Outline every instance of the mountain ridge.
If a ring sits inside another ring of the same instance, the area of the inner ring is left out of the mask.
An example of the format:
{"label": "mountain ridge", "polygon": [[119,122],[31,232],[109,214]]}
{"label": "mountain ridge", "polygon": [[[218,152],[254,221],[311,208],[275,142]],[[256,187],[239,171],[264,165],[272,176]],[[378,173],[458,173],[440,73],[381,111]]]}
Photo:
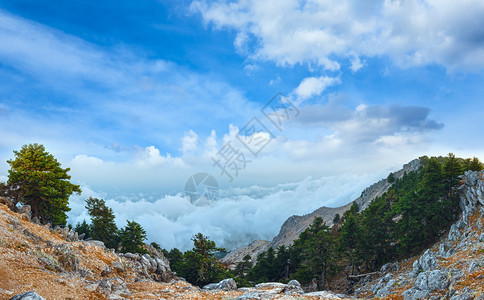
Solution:
{"label": "mountain ridge", "polygon": [[[288,246],[292,244],[294,240],[298,238],[301,233],[312,224],[314,218],[321,217],[328,226],[332,226],[334,218],[336,214],[343,215],[355,202],[358,206],[359,210],[363,210],[377,197],[385,193],[392,185],[386,177],[371,185],[364,189],[359,197],[345,205],[334,208],[323,206],[310,213],[301,216],[297,215],[290,216],[281,226],[279,233],[271,241],[263,240],[257,240],[253,241],[247,246],[237,248],[228,253],[222,260],[223,264],[234,265],[243,260],[244,256],[249,255],[255,261],[258,255],[271,247],[275,249],[281,246]],[[421,165],[420,159],[417,158],[403,165],[402,169],[392,173],[396,179],[402,178],[404,174],[413,171],[417,171]]]}

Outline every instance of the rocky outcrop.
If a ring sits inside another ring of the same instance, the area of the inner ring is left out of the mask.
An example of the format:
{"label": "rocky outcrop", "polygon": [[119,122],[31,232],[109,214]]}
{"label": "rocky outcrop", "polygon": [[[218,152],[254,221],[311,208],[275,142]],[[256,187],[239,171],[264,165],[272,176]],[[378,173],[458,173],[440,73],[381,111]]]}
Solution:
{"label": "rocky outcrop", "polygon": [[426,271],[419,274],[415,282],[414,287],[404,292],[403,295],[405,300],[409,300],[425,298],[429,296],[432,291],[446,289],[449,285],[449,280],[446,273],[440,270],[435,270],[433,271]]}
{"label": "rocky outcrop", "polygon": [[202,288],[205,290],[222,290],[224,291],[237,290],[237,285],[234,279],[230,278],[231,279],[225,279],[217,283],[214,283],[206,285]]}
{"label": "rocky outcrop", "polygon": [[[319,208],[311,213],[301,216],[294,215],[288,218],[283,224],[277,236],[275,236],[271,242],[265,241],[254,241],[248,246],[235,249],[230,252],[227,256],[222,259],[222,262],[233,265],[241,261],[247,253],[255,260],[258,254],[270,248],[278,249],[281,245],[287,246],[292,244],[294,240],[298,238],[301,233],[312,224],[314,218],[321,217],[327,225],[332,226],[334,217],[337,214],[341,215],[351,207],[353,203],[357,203],[360,210],[365,208],[370,204],[372,200],[384,194],[392,185],[387,179],[383,179],[370,186],[363,191],[360,197],[345,205],[336,208],[324,207]],[[406,164],[405,164],[401,170],[393,173],[396,179],[401,178],[406,173],[416,171],[420,168],[420,160],[416,159]]]}
{"label": "rocky outcrop", "polygon": [[[373,295],[377,297],[384,297],[397,293],[401,293],[405,300],[422,299],[426,298],[439,299],[445,294],[445,299],[484,299],[484,288],[480,282],[484,277],[484,198],[484,180],[481,172],[473,172],[467,171],[464,175],[458,191],[462,213],[460,218],[451,227],[446,237],[414,260],[410,270],[401,270],[397,278],[398,268],[393,268],[386,265],[381,269],[382,274],[388,273],[383,277],[363,283],[356,291],[355,295],[369,297]],[[407,261],[400,263],[409,265]],[[479,294],[480,298],[476,298]]]}
{"label": "rocky outcrop", "polygon": [[[174,274],[172,273],[170,269],[168,260],[164,256],[156,257],[152,257],[148,254],[141,255],[137,254],[128,253],[124,254],[120,254],[120,256],[127,259],[130,267],[137,271],[140,276],[148,277],[153,279],[159,281],[167,282],[174,278]],[[117,264],[115,267],[119,270],[123,267]]]}
{"label": "rocky outcrop", "polygon": [[435,269],[439,265],[437,260],[435,254],[429,250],[427,250],[420,258],[413,263],[413,269],[411,273],[410,271],[410,276],[413,277],[417,277],[420,272],[427,271]]}
{"label": "rocky outcrop", "polygon": [[242,288],[238,289],[244,293],[235,299],[252,299],[256,300],[263,299],[334,299],[347,299],[348,297],[344,295],[338,295],[333,293],[329,291],[320,291],[308,293],[304,293],[299,282],[295,280],[291,280],[288,284],[285,284],[277,282],[261,283],[252,288]]}
{"label": "rocky outcrop", "polygon": [[36,292],[30,291],[24,293],[16,295],[9,299],[10,300],[45,300],[44,298],[39,295]]}

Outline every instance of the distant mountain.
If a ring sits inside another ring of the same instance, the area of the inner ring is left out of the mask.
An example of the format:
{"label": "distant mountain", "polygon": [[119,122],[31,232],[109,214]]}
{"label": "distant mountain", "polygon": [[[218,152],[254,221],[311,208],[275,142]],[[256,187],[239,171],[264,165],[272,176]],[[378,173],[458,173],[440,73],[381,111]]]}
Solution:
{"label": "distant mountain", "polygon": [[[273,238],[272,241],[258,240],[253,242],[249,245],[235,249],[226,255],[222,260],[223,263],[230,265],[242,261],[243,257],[248,254],[255,260],[257,255],[271,247],[276,249],[282,245],[287,246],[291,245],[299,236],[304,230],[310,226],[315,218],[320,217],[325,221],[327,225],[332,226],[334,218],[336,214],[342,215],[346,211],[356,202],[360,210],[364,209],[377,197],[381,196],[393,185],[385,178],[373,184],[364,190],[358,198],[348,204],[336,208],[332,208],[323,206],[308,214],[302,216],[294,215],[288,218],[282,225],[278,235]],[[404,165],[402,169],[393,173],[395,179],[399,179],[406,173],[418,170],[421,165],[419,158]]]}

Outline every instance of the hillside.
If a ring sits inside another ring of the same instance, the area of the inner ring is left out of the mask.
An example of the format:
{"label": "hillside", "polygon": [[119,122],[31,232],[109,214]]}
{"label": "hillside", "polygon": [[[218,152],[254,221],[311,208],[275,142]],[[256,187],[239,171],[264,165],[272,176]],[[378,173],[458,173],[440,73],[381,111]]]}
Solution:
{"label": "hillside", "polygon": [[471,299],[484,299],[484,287],[482,283],[484,278],[484,184],[483,173],[467,171],[461,182],[460,188],[460,206],[463,211],[458,221],[454,223],[444,238],[420,255],[404,261],[386,264],[381,269],[376,278],[372,278],[375,274],[355,278],[355,296],[366,298],[381,297],[385,299],[403,299],[407,300],[428,298],[435,299],[450,299],[454,300]]}
{"label": "hillside", "polygon": [[[249,254],[252,258],[256,258],[258,254],[266,250],[271,247],[276,249],[282,245],[287,246],[291,245],[295,239],[297,239],[302,232],[310,226],[315,218],[321,217],[325,223],[331,226],[336,213],[342,216],[345,211],[349,210],[353,203],[357,203],[360,210],[364,209],[370,204],[372,200],[384,194],[392,185],[387,179],[383,179],[365,189],[359,197],[353,201],[343,206],[332,208],[323,206],[308,214],[302,216],[294,215],[288,218],[282,225],[278,235],[274,237],[272,241],[262,241],[264,240],[255,241],[248,246],[235,249],[226,255],[222,260],[225,264],[234,264],[241,261],[245,255]],[[400,178],[406,173],[418,170],[420,163],[418,158],[404,165],[402,169],[394,173],[395,178]]]}
{"label": "hillside", "polygon": [[10,299],[16,295],[34,291],[37,298],[29,298],[33,293],[12,299],[164,299],[258,299],[313,299],[342,299],[329,292],[305,293],[296,281],[290,284],[274,283],[261,284],[251,288],[238,288],[232,280],[225,280],[221,283],[208,286],[202,289],[188,283],[171,272],[168,262],[161,252],[149,248],[151,255],[121,254],[105,248],[102,242],[77,240],[77,234],[64,228],[53,228],[32,223],[29,218],[29,210],[25,209],[23,214],[13,212],[4,204],[0,204],[0,299]]}

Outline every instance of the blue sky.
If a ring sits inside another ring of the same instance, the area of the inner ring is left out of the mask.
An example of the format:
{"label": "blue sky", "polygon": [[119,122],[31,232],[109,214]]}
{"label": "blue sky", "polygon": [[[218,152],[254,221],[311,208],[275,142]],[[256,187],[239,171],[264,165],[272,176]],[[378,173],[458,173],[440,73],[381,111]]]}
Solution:
{"label": "blue sky", "polygon": [[[183,202],[182,192],[186,179],[195,172],[209,172],[215,176],[228,199],[235,193],[241,197],[233,209],[244,211],[243,203],[253,203],[252,209],[289,188],[294,193],[287,201],[300,201],[276,215],[268,209],[275,226],[255,236],[269,238],[288,215],[305,212],[324,204],[343,204],[359,194],[362,188],[414,158],[423,155],[442,155],[453,152],[460,156],[484,156],[483,122],[484,2],[470,0],[463,3],[436,0],[386,1],[298,1],[294,0],[242,1],[43,1],[0,1],[0,176],[5,180],[8,170],[7,159],[25,143],[41,143],[67,167],[71,167],[72,180],[83,185],[84,194],[73,202],[72,221],[85,217],[81,200],[93,194],[109,199],[121,217],[143,219],[118,204],[127,201],[163,202],[163,209],[177,211],[171,217],[161,212],[157,216],[188,235],[197,229],[184,225],[175,224],[185,210],[173,207],[170,196]],[[257,157],[253,157],[235,138],[238,130],[254,117],[258,117],[272,134],[268,144]],[[282,131],[274,127],[259,111],[279,91],[298,108],[300,115],[288,119]],[[212,159],[230,140],[250,161],[232,182],[213,163]],[[354,189],[338,197],[337,188],[317,197],[310,193],[321,192],[320,180],[342,187],[346,184],[342,178],[352,178]],[[228,224],[210,225],[198,225],[223,241],[234,233],[222,231]],[[307,189],[305,197],[317,199],[307,205],[300,198],[300,188]],[[181,242],[172,237],[152,237],[176,246]],[[189,210],[194,218],[201,211]],[[253,236],[243,231],[242,236]]]}

